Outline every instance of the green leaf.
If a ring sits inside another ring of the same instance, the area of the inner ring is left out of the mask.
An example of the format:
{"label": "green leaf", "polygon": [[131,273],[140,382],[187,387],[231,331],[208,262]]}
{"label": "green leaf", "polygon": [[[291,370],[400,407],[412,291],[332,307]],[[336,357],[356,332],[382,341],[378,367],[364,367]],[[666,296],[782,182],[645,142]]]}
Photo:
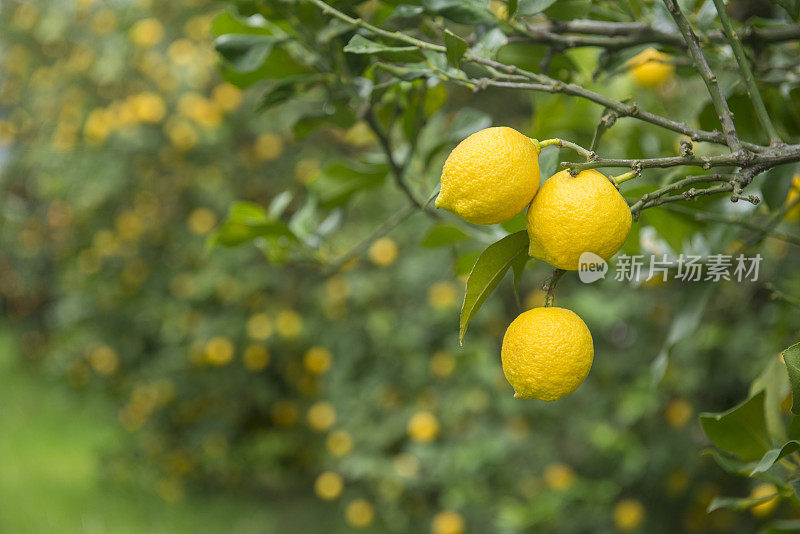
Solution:
{"label": "green leaf", "polygon": [[481,252],[476,251],[463,254],[456,259],[453,266],[454,276],[463,276],[468,275],[476,261],[480,256]]}
{"label": "green leaf", "polygon": [[226,34],[217,38],[214,43],[217,52],[225,58],[237,72],[244,73],[253,72],[263,65],[275,45],[283,40],[279,37],[267,35],[237,34]]}
{"label": "green leaf", "polygon": [[497,55],[498,51],[508,42],[507,36],[498,28],[493,28],[481,37],[475,44],[473,48],[473,54],[489,59],[494,59]]}
{"label": "green leaf", "polygon": [[753,462],[745,462],[736,458],[726,455],[715,449],[707,449],[701,452],[705,456],[709,456],[727,473],[739,475],[747,475],[753,466]]}
{"label": "green leaf", "polygon": [[709,513],[722,508],[734,511],[744,511],[764,502],[771,500],[775,495],[768,495],[764,497],[752,498],[715,497],[708,506],[707,512]]}
{"label": "green leaf", "polygon": [[773,3],[778,5],[782,7],[790,15],[792,19],[797,20],[800,16],[800,0],[773,0]]}
{"label": "green leaf", "polygon": [[[556,0],[520,0],[517,15],[524,16],[534,15],[542,12],[553,4],[554,4]],[[509,6],[509,16],[511,16],[511,11]]]}
{"label": "green leaf", "polygon": [[442,224],[435,226],[430,230],[421,243],[421,247],[434,248],[449,245],[468,238],[468,235],[460,229],[454,226]]}
{"label": "green leaf", "polygon": [[749,476],[753,476],[759,473],[764,472],[771,468],[775,463],[787,455],[800,450],[800,441],[795,440],[791,440],[779,448],[772,449],[766,452],[762,458],[751,471]]}
{"label": "green leaf", "polygon": [[800,343],[796,343],[783,351],[782,356],[787,369],[792,395],[792,405],[791,410],[793,414],[800,415]]}
{"label": "green leaf", "polygon": [[767,206],[772,210],[780,209],[786,201],[787,197],[792,185],[793,177],[797,168],[795,165],[782,165],[773,168],[766,172],[761,182],[761,187],[763,199]]}
{"label": "green leaf", "polygon": [[516,13],[518,9],[518,0],[508,0],[507,5],[507,13],[509,18],[513,17]]}
{"label": "green leaf", "polygon": [[225,246],[236,246],[260,237],[287,238],[296,242],[296,237],[286,224],[270,217],[266,210],[259,205],[247,202],[234,203],[230,208],[227,219],[216,233],[211,236],[209,241],[211,245],[219,244]]}
{"label": "green leaf", "polygon": [[784,365],[779,358],[775,357],[770,359],[764,370],[751,384],[749,396],[763,390],[765,394],[765,415],[769,432],[774,439],[780,441],[785,441],[787,436],[784,418],[780,406],[782,401],[789,392],[789,382]]}
{"label": "green leaf", "polygon": [[459,68],[460,62],[465,53],[468,48],[468,43],[462,38],[449,30],[445,29],[444,34],[444,38],[446,49],[446,53],[448,64],[455,68]]}
{"label": "green leaf", "polygon": [[529,240],[527,232],[523,230],[505,237],[486,248],[480,255],[469,275],[467,282],[464,302],[461,310],[459,339],[461,344],[469,324],[486,299],[504,276],[516,258],[523,254],[527,255]]}
{"label": "green leaf", "polygon": [[457,23],[468,25],[488,24],[494,22],[495,18],[491,12],[486,8],[487,4],[478,0],[423,0],[423,6],[429,11]]}
{"label": "green leaf", "polygon": [[704,431],[710,440],[720,449],[735,455],[747,461],[758,460],[771,448],[764,412],[764,403],[765,393],[762,391],[742,403],[727,411],[717,414],[705,413],[700,415],[700,421]]}
{"label": "green leaf", "polygon": [[375,42],[368,39],[359,34],[355,34],[343,49],[347,53],[373,55],[392,62],[407,62],[412,63],[424,60],[424,56],[416,46],[390,46]]}
{"label": "green leaf", "polygon": [[512,262],[512,268],[514,276],[514,288],[515,294],[518,298],[519,287],[520,281],[526,265],[530,258],[527,254],[521,254],[516,257]]}
{"label": "green leaf", "polygon": [[385,179],[387,172],[387,164],[370,164],[354,162],[336,162],[325,169],[309,184],[308,189],[318,198],[320,206],[327,209],[341,205],[347,202],[354,193],[380,185]]}

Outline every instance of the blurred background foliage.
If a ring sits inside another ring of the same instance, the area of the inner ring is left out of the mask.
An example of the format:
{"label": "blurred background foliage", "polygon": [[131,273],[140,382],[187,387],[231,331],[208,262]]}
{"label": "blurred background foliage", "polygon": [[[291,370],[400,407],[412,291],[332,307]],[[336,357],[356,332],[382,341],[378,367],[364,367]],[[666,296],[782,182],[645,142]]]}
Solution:
{"label": "blurred background foliage", "polygon": [[[304,505],[291,529],[300,532],[312,515],[333,532],[614,532],[753,532],[769,517],[797,518],[785,501],[747,515],[705,510],[716,495],[745,496],[761,482],[729,476],[699,452],[708,446],[695,414],[726,409],[747,396],[750,384],[798,336],[798,308],[763,285],[768,280],[787,295],[800,295],[797,247],[769,238],[746,249],[764,255],[759,283],[616,282],[611,277],[590,286],[568,277],[559,286],[557,302],[578,312],[593,332],[596,354],[590,378],[575,394],[555,404],[515,401],[499,367],[499,338],[519,310],[511,280],[505,280],[480,311],[461,348],[458,343],[458,311],[465,275],[484,246],[522,225],[520,218],[500,228],[465,228],[447,214],[435,219],[417,211],[396,212],[409,200],[390,176],[383,135],[405,166],[411,196],[423,203],[435,187],[444,157],[461,138],[488,125],[510,125],[536,138],[560,137],[588,145],[602,110],[579,99],[492,89],[477,93],[369,56],[342,53],[354,32],[306,3],[236,1],[234,6],[203,0],[171,1],[11,0],[0,3],[0,166],[0,304],[24,365],[43,381],[62,377],[76,399],[101,398],[112,407],[120,438],[102,445],[102,479],[146,487],[168,504],[203,503],[204,493]],[[642,87],[620,67],[644,46],[608,56],[593,48],[569,50],[550,60],[550,74],[622,99],[632,96],[648,110],[713,129],[701,82],[686,64],[657,87]],[[546,47],[507,40],[499,29],[464,16],[457,2],[368,2],[336,2],[339,7],[394,29],[417,28],[433,36],[445,25],[507,62],[538,69]],[[732,252],[753,235],[666,209],[645,211],[625,248],[626,253]],[[769,103],[784,135],[798,136],[796,43],[760,50]],[[676,155],[678,136],[625,118],[603,137],[601,155],[628,157]],[[665,17],[651,2],[633,2],[637,15],[611,2],[538,3],[554,17]],[[764,217],[784,203],[794,170],[776,173],[760,207],[714,199],[694,202],[703,209]],[[541,306],[549,266],[531,261],[520,284],[521,307]],[[631,198],[675,178],[674,170],[652,170],[622,189]],[[358,246],[374,229],[398,216],[408,219],[379,238]],[[567,154],[546,148],[541,162],[545,178]],[[756,121],[742,120],[743,136],[758,141]],[[731,64],[719,46],[708,51],[715,66]],[[715,27],[698,2],[693,22]],[[769,67],[794,58],[795,65],[766,76]],[[785,18],[777,7],[754,24]],[[721,76],[734,93],[742,89],[724,69]],[[285,523],[263,518],[264,532]],[[781,229],[798,232],[790,219]]]}

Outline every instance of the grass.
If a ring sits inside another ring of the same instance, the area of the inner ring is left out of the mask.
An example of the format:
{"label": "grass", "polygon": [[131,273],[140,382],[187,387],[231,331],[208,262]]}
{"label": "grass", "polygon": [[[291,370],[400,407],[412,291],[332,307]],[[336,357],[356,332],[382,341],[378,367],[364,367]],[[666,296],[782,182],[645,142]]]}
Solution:
{"label": "grass", "polygon": [[116,441],[126,439],[126,433],[115,424],[112,407],[102,398],[89,392],[78,395],[64,384],[24,368],[15,342],[8,328],[0,325],[0,532],[86,534],[230,533],[308,532],[322,527],[330,531],[341,529],[341,520],[332,518],[333,510],[310,499],[277,501],[235,498],[229,495],[192,495],[176,503],[167,503],[154,493],[140,487],[108,482],[109,477],[102,477],[101,452]]}

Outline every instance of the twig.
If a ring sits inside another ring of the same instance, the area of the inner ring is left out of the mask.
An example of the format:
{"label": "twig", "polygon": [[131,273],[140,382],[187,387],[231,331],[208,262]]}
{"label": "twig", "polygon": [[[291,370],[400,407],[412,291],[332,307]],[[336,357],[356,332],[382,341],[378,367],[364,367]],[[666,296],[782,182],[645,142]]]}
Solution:
{"label": "twig", "polygon": [[698,183],[730,182],[730,175],[718,174],[711,175],[703,175],[689,176],[676,182],[667,185],[659,189],[643,195],[640,200],[635,203],[631,206],[631,210],[634,214],[638,213],[646,202],[659,198],[670,192],[679,190],[690,185]]}
{"label": "twig", "polygon": [[789,295],[779,290],[772,284],[772,283],[768,282],[763,285],[770,293],[770,298],[773,300],[777,300],[782,301],[795,307],[800,308],[800,299]]}
{"label": "twig", "polygon": [[557,138],[553,138],[540,141],[536,141],[540,148],[544,148],[550,146],[556,146],[560,148],[568,148],[590,160],[596,156],[594,152],[586,149],[575,143]]}
{"label": "twig", "polygon": [[611,128],[614,124],[616,122],[617,116],[614,112],[607,108],[603,112],[603,113],[599,122],[595,129],[592,141],[590,147],[590,151],[596,151],[599,145],[600,140],[607,130]]}
{"label": "twig", "polygon": [[719,86],[717,79],[704,56],[697,36],[675,0],[664,0],[667,9],[675,21],[688,46],[694,65],[704,82],[710,95],[728,145],[733,153],[741,150],[742,146],[735,129],[733,118],[725,97]]}
{"label": "twig", "polygon": [[729,182],[724,184],[698,189],[692,188],[678,195],[669,195],[661,196],[652,200],[642,202],[638,202],[631,207],[631,211],[634,216],[638,216],[643,210],[653,207],[660,206],[667,203],[685,200],[690,200],[702,196],[707,196],[732,191],[734,186]]}
{"label": "twig", "polygon": [[554,303],[554,295],[555,289],[559,281],[567,271],[558,268],[553,271],[553,275],[543,284],[542,288],[546,293],[544,307],[551,307]]}
{"label": "twig", "polygon": [[[587,99],[612,110],[620,117],[632,117],[689,136],[692,140],[724,144],[728,144],[725,135],[717,131],[706,131],[693,128],[682,122],[678,122],[640,109],[635,103],[627,104],[571,83],[567,83],[511,65],[506,64],[467,52],[463,57],[465,61],[479,64],[504,74],[519,75],[534,82],[530,84],[520,84],[508,86],[554,93],[560,93]],[[307,0],[327,13],[355,27],[364,29],[376,35],[415,46],[420,49],[440,53],[446,53],[446,47],[418,39],[402,32],[391,32],[368,23],[359,18],[353,18],[327,4],[322,0]],[[490,85],[503,86],[505,82],[484,78],[479,81],[471,79],[471,83],[479,83],[483,87]],[[756,152],[765,148],[751,143],[744,143],[745,148]],[[459,82],[464,80],[453,80]]]}
{"label": "twig", "polygon": [[724,4],[723,0],[713,0],[723,28],[723,30],[729,42],[747,87],[747,90],[759,121],[769,137],[771,145],[781,142],[780,136],[770,118],[755,80],[748,60],[734,29],[730,18]]}

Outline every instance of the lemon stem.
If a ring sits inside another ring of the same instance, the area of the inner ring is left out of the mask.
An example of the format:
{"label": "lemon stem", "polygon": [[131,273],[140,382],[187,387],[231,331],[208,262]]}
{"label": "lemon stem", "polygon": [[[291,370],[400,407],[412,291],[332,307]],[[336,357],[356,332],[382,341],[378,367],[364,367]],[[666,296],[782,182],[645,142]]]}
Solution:
{"label": "lemon stem", "polygon": [[542,148],[550,146],[556,146],[560,148],[568,148],[573,150],[584,157],[588,160],[592,159],[597,155],[592,151],[588,150],[572,142],[556,138],[543,140],[538,142],[539,147]]}
{"label": "lemon stem", "polygon": [[561,269],[555,269],[551,278],[548,279],[543,286],[543,288],[546,292],[544,307],[551,307],[554,302],[554,295],[555,289],[559,281],[566,271]]}
{"label": "lemon stem", "polygon": [[620,175],[615,177],[611,177],[611,179],[617,186],[622,183],[626,181],[639,176],[641,171],[633,170]]}

